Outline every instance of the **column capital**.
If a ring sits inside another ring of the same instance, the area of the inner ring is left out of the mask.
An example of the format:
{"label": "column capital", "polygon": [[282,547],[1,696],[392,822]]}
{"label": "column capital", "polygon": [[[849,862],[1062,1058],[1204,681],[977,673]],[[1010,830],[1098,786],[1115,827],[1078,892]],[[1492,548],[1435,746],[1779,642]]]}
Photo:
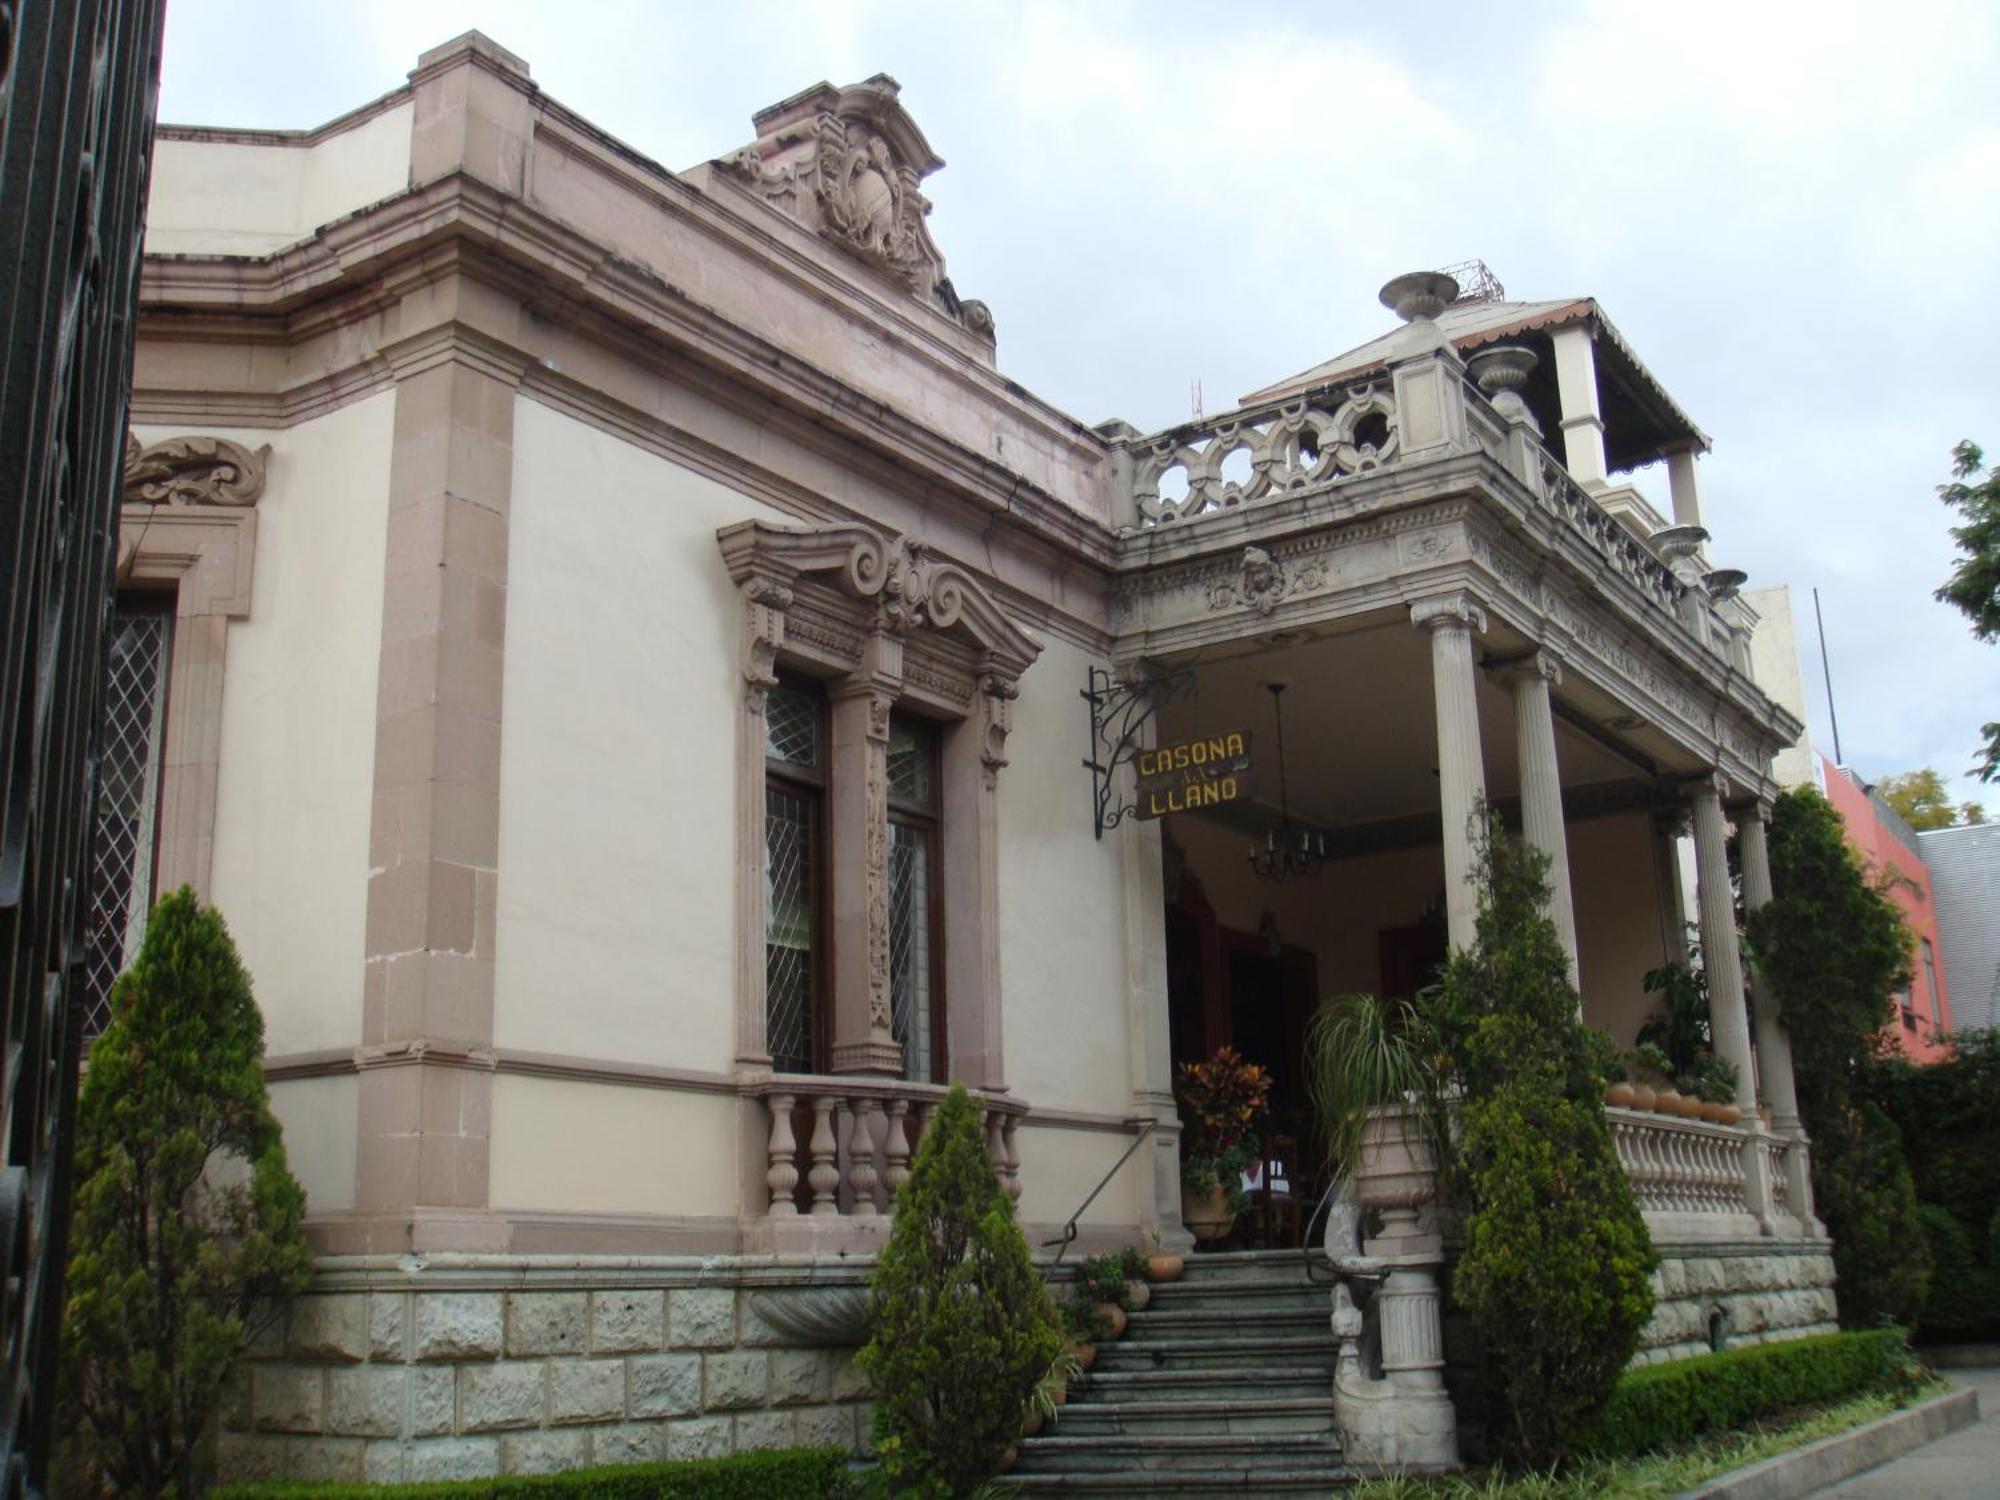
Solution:
{"label": "column capital", "polygon": [[1725,810],[1733,820],[1740,821],[1747,818],[1753,818],[1759,822],[1768,824],[1774,811],[1774,799],[1762,794],[1725,802]]}
{"label": "column capital", "polygon": [[1544,681],[1552,688],[1561,684],[1564,674],[1564,666],[1560,656],[1546,648],[1537,648],[1522,656],[1512,657],[1496,663],[1496,674],[1503,683],[1512,685],[1537,679]]}
{"label": "column capital", "polygon": [[1416,627],[1430,629],[1467,629],[1476,634],[1484,634],[1488,627],[1487,615],[1484,610],[1468,591],[1457,591],[1415,600],[1409,605],[1411,622]]}
{"label": "column capital", "polygon": [[1727,775],[1719,769],[1709,769],[1684,779],[1681,784],[1682,793],[1691,802],[1697,802],[1712,795],[1719,803],[1728,797],[1730,785]]}

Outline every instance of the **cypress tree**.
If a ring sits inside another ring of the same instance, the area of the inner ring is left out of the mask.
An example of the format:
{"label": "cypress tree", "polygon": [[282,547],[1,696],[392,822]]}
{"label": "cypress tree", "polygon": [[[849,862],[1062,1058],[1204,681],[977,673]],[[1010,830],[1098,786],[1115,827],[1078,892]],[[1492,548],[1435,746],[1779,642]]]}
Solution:
{"label": "cypress tree", "polygon": [[199,1493],[223,1382],[248,1337],[279,1310],[274,1298],[303,1290],[312,1264],[301,1230],[304,1195],[287,1167],[280,1129],[269,1108],[262,1068],[264,1031],[247,975],[220,915],[183,886],[153,909],[137,959],[111,990],[112,1020],[93,1047],[79,1102],[71,1260],[67,1281],[62,1392],[68,1468],[121,1496],[191,1496]]}
{"label": "cypress tree", "polygon": [[1062,1350],[1059,1320],[1014,1217],[1012,1201],[997,1181],[981,1129],[981,1110],[962,1085],[953,1086],[922,1138],[907,1182],[898,1194],[889,1242],[881,1253],[872,1283],[873,1336],[856,1360],[879,1387],[873,1426],[876,1448],[892,1493],[941,1500],[973,1495],[998,1472],[1001,1454],[1019,1436],[1024,1407],[1033,1389]]}

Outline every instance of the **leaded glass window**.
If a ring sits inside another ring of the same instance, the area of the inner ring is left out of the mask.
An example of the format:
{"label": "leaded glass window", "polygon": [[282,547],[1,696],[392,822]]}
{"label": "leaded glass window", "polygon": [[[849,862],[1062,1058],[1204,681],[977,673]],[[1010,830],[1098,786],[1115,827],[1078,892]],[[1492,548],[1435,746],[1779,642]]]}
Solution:
{"label": "leaded glass window", "polygon": [[916,1081],[934,1081],[943,1047],[938,932],[938,896],[937,735],[932,725],[895,715],[891,721],[887,760],[890,803],[888,858],[891,1014],[893,1036],[904,1053],[905,1076]]}
{"label": "leaded glass window", "polygon": [[104,692],[104,724],[93,841],[93,894],[86,950],[84,1027],[86,1039],[98,1035],[110,1020],[110,993],[114,981],[135,955],[153,899],[154,849],[170,660],[172,616],[164,610],[121,599],[112,620]]}
{"label": "leaded glass window", "polygon": [[776,1071],[817,1072],[824,1043],[823,1009],[825,958],[822,915],[826,867],[824,829],[824,699],[812,684],[787,680],[769,689],[766,702],[767,764],[765,795],[766,883],[766,1004],[767,1042]]}

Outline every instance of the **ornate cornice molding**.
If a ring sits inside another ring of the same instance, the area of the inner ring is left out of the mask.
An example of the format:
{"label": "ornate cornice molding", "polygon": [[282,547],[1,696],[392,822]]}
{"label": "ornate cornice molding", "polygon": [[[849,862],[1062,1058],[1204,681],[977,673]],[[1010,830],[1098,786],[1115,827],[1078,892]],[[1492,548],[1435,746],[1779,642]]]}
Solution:
{"label": "ornate cornice molding", "polygon": [[243,507],[254,506],[264,491],[271,446],[265,443],[254,451],[228,439],[196,435],[174,437],[143,446],[134,434],[128,434],[125,454],[122,497],[124,504],[156,504]]}

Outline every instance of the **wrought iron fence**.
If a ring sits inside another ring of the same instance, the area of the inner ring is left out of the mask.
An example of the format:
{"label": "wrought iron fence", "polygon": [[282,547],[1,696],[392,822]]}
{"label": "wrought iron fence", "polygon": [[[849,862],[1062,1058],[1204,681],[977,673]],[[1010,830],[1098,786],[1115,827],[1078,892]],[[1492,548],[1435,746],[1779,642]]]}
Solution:
{"label": "wrought iron fence", "polygon": [[0,0],[0,485],[0,968],[0,1012],[6,1028],[0,1118],[0,1437],[5,1497],[42,1494],[47,1472],[68,1201],[69,1120],[74,1099],[100,707],[161,22],[162,0]]}

